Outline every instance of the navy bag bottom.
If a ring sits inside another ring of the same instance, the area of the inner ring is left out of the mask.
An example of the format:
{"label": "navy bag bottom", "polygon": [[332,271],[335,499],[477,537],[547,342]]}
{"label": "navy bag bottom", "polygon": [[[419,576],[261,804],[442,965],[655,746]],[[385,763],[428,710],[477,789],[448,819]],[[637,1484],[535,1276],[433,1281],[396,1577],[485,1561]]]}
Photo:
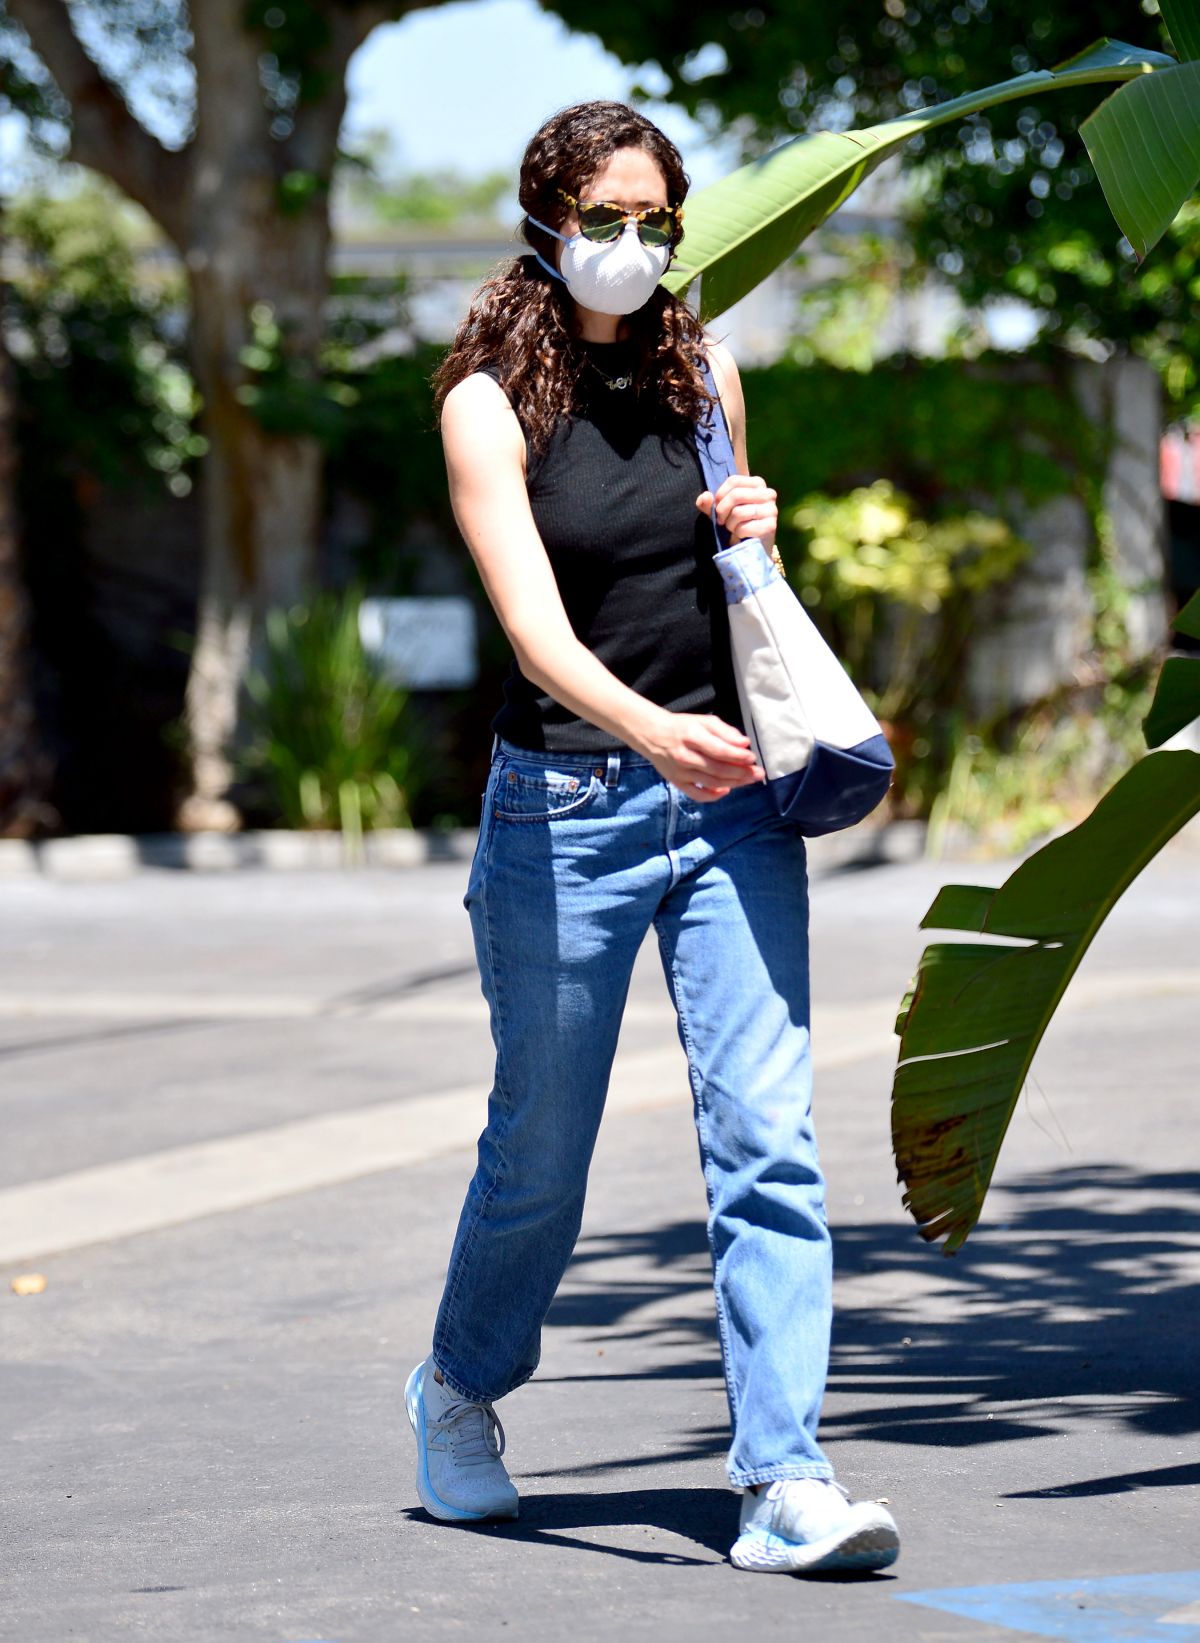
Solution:
{"label": "navy bag bottom", "polygon": [[879,734],[846,751],[817,742],[805,769],[769,780],[768,784],[776,809],[806,836],[817,836],[853,825],[874,810],[890,788],[895,764],[885,738]]}

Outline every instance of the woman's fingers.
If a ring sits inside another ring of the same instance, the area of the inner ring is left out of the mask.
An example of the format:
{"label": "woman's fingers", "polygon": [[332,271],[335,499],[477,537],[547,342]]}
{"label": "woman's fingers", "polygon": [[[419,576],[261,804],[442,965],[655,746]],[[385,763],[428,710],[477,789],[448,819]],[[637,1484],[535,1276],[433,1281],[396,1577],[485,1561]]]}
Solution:
{"label": "woman's fingers", "polygon": [[768,521],[773,525],[777,523],[777,510],[759,501],[748,503],[742,503],[730,509],[726,518],[722,523],[731,531],[757,520]]}
{"label": "woman's fingers", "polygon": [[725,796],[734,788],[763,780],[764,776],[746,734],[715,714],[689,715],[675,715],[674,733],[661,761],[655,761],[660,773],[689,796],[705,802]]}
{"label": "woman's fingers", "polygon": [[752,755],[747,760],[717,753],[701,754],[701,760],[691,772],[692,778],[703,783],[717,781],[735,785],[741,785],[762,779],[763,773]]}
{"label": "woman's fingers", "polygon": [[[706,716],[697,729],[697,734],[693,745],[698,756],[703,759],[710,775],[715,772],[726,781],[742,782],[761,779],[762,773],[757,764],[754,752],[745,733],[714,715]],[[706,780],[702,774],[699,779]]]}
{"label": "woman's fingers", "polygon": [[738,475],[726,480],[715,494],[706,490],[697,497],[697,508],[710,517],[715,516],[718,523],[735,543],[753,537],[760,539],[770,549],[778,528],[777,493],[760,480]]}
{"label": "woman's fingers", "polygon": [[778,493],[757,476],[734,475],[725,481],[716,493],[715,502],[719,519],[723,521],[731,508],[739,503],[754,499],[763,502],[775,502]]}
{"label": "woman's fingers", "polygon": [[777,493],[757,477],[733,476],[717,490],[713,506],[717,520],[735,542],[753,537],[761,539],[769,547],[773,542],[778,526]]}

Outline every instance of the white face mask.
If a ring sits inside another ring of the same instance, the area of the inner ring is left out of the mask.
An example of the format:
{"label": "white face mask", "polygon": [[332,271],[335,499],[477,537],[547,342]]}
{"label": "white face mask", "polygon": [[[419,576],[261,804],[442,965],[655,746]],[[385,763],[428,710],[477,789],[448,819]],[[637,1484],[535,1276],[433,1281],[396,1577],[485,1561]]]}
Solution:
{"label": "white face mask", "polygon": [[529,222],[564,243],[560,272],[535,251],[538,262],[554,277],[563,281],[573,299],[582,307],[600,313],[619,316],[634,313],[648,301],[670,262],[671,247],[649,247],[642,244],[634,221],[627,221],[621,234],[613,241],[599,243],[588,240],[580,233],[568,237],[529,216]]}

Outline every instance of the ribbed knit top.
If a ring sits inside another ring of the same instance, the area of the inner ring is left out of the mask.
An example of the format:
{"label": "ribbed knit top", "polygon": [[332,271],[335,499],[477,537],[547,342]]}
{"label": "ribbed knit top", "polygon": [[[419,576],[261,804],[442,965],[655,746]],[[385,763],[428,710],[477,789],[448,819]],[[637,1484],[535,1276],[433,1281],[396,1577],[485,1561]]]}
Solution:
{"label": "ribbed knit top", "polygon": [[[557,425],[541,457],[527,457],[527,485],[532,514],[544,543],[573,633],[622,681],[649,700],[674,711],[716,713],[739,729],[742,725],[730,655],[728,618],[723,590],[712,560],[715,544],[711,523],[694,505],[704,485],[692,436],[666,424],[657,408],[630,388],[614,391],[605,381],[633,368],[633,344],[582,342],[589,361],[580,411]],[[524,677],[515,658],[491,729],[518,745],[542,751],[588,751],[620,747],[620,739],[574,714]],[[483,368],[499,382],[499,370]]]}

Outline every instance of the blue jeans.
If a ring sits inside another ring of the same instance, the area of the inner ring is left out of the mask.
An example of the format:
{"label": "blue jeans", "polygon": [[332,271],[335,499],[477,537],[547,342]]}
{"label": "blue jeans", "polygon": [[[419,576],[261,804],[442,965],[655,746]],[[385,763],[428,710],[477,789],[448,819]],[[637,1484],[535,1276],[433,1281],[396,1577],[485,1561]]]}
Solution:
{"label": "blue jeans", "polygon": [[811,1109],[806,857],[801,834],[776,814],[764,787],[753,783],[705,805],[687,798],[635,752],[543,754],[496,739],[466,896],[497,1057],[487,1121],[454,1243],[433,1341],[433,1359],[451,1390],[473,1401],[494,1401],[530,1378],[539,1362],[541,1325],[573,1251],[581,1222],[586,1183],[635,957],[653,924],[686,1055],[708,1203],[717,1319],[733,1436],[726,1467],[735,1487],[785,1478],[833,1476],[815,1436],[828,1365],[831,1318],[831,1251]]}

